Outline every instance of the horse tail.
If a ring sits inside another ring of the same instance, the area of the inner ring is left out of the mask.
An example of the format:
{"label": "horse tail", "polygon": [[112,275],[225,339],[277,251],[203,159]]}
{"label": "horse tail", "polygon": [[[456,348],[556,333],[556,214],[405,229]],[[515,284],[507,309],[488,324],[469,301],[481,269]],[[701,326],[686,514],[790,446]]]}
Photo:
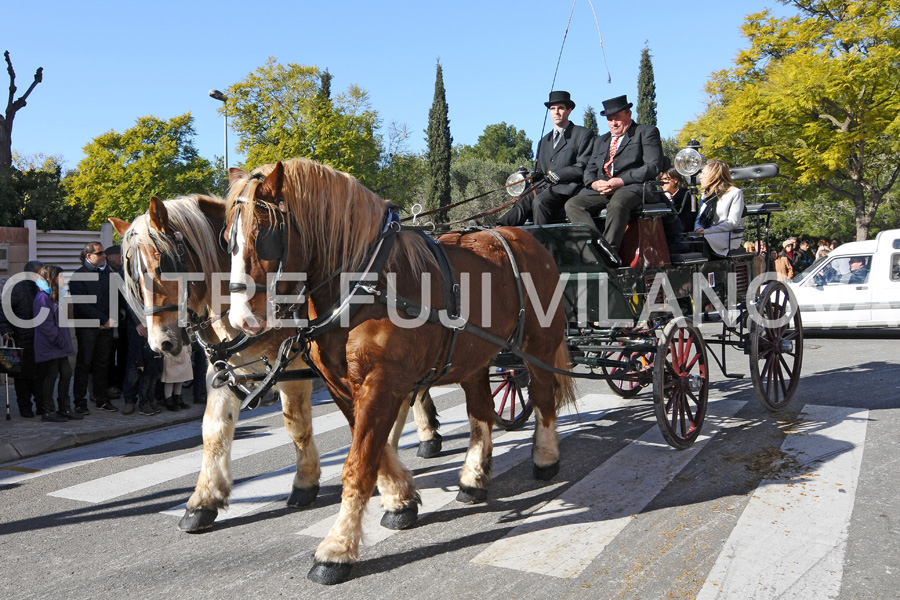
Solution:
{"label": "horse tail", "polygon": [[[575,381],[573,377],[558,373],[554,373],[558,386],[558,390],[556,396],[556,409],[558,413],[563,407],[570,406],[574,406],[576,399]],[[567,345],[564,339],[558,347],[555,354],[553,367],[563,370],[571,370],[572,365]]]}

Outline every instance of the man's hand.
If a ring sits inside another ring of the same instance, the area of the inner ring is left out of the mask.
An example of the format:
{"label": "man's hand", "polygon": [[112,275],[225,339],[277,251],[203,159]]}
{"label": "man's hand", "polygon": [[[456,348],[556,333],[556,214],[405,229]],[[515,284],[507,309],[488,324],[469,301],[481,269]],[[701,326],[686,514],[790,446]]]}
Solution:
{"label": "man's hand", "polygon": [[531,180],[533,184],[535,184],[543,180],[544,180],[545,176],[543,172],[539,169],[534,169],[531,174],[532,179]]}
{"label": "man's hand", "polygon": [[624,181],[620,178],[616,177],[609,180],[597,180],[592,183],[590,188],[604,195],[610,195],[617,189],[624,186]]}
{"label": "man's hand", "polygon": [[559,176],[555,173],[551,171],[548,171],[545,176],[545,180],[552,185],[557,185],[560,181]]}
{"label": "man's hand", "polygon": [[102,329],[110,329],[114,327],[115,327],[115,322],[113,319],[109,319],[105,324],[100,327]]}
{"label": "man's hand", "polygon": [[136,328],[137,331],[139,335],[143,337],[147,337],[147,331],[148,333],[147,327],[143,324],[139,324]]}

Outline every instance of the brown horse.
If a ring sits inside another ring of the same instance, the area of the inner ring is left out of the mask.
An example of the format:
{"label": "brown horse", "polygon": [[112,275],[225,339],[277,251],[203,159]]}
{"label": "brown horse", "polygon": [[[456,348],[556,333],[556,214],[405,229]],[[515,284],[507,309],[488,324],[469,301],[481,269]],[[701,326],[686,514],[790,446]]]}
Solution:
{"label": "brown horse", "polygon": [[[306,276],[311,318],[321,314],[310,325],[310,357],[330,386],[353,427],[353,441],[343,469],[342,503],[337,521],[318,548],[309,579],[325,584],[344,582],[358,556],[362,514],[377,482],[384,507],[407,527],[416,520],[418,499],[411,473],[402,467],[387,440],[391,425],[406,395],[432,375],[441,383],[460,383],[465,393],[471,429],[469,448],[459,478],[459,502],[484,502],[491,475],[493,405],[489,383],[489,365],[499,346],[462,327],[466,321],[495,341],[518,337],[522,349],[547,365],[566,370],[570,364],[564,337],[565,319],[558,295],[559,273],[551,256],[529,233],[513,228],[443,235],[439,240],[462,285],[463,317],[454,320],[455,309],[441,315],[458,328],[448,328],[426,319],[412,320],[410,314],[436,315],[416,310],[418,303],[447,312],[444,289],[454,283],[442,274],[440,254],[430,251],[435,242],[407,229],[391,235],[396,229],[387,218],[388,204],[348,175],[303,158],[258,168],[249,176],[232,168],[225,235],[232,250],[231,324],[256,335],[272,325],[266,320],[267,298],[260,290],[283,289],[282,274],[302,273]],[[558,408],[573,400],[574,387],[571,378],[531,365],[530,397],[537,415],[533,454],[535,477],[548,480],[558,472],[559,454],[555,425]],[[396,238],[382,268],[378,243],[390,237]],[[348,287],[346,273],[367,273],[373,277],[357,274],[351,280],[369,280],[363,287]],[[511,257],[522,276],[515,277]],[[393,295],[413,302],[392,301]],[[344,306],[359,305],[355,313]]]}
{"label": "brown horse", "polygon": [[[228,299],[223,283],[230,267],[228,255],[217,240],[225,221],[225,203],[219,198],[194,195],[163,201],[152,198],[147,212],[130,224],[115,218],[109,219],[123,239],[122,245],[125,258],[126,292],[133,306],[143,305],[148,327],[148,341],[153,350],[176,356],[180,353],[185,333],[178,312],[184,292],[178,289],[179,283],[165,277],[181,274],[198,274],[189,282],[186,307],[206,323],[201,333],[210,345],[239,339],[240,332],[230,326],[227,319],[209,319],[217,311],[221,311],[213,291],[219,291],[218,298]],[[204,451],[199,479],[178,527],[185,531],[196,532],[211,528],[220,508],[226,508],[231,491],[230,452],[241,402],[228,388],[209,386],[207,405],[203,420]],[[319,491],[320,463],[313,439],[310,398],[312,381],[280,381],[275,387],[281,398],[284,423],[297,451],[296,473],[287,505],[298,508],[311,505]],[[419,427],[420,456],[436,456],[440,449],[436,408],[428,395],[415,403],[416,422]],[[256,362],[263,356],[275,356],[283,340],[290,336],[289,330],[273,331],[254,339],[228,359],[233,366]],[[396,447],[408,410],[409,402],[398,417],[391,441]],[[209,383],[214,370],[211,364],[206,378]],[[249,368],[237,368],[238,373],[248,372]]]}

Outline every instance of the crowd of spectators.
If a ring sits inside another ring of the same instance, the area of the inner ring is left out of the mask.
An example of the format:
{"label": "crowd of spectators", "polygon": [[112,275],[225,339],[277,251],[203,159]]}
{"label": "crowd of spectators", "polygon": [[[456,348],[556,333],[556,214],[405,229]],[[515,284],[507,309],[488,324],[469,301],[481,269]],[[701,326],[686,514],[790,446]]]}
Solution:
{"label": "crowd of spectators", "polygon": [[[21,368],[12,374],[19,415],[24,418],[40,417],[42,421],[57,423],[84,419],[92,410],[151,416],[159,413],[163,408],[173,411],[190,408],[181,398],[182,385],[194,385],[193,402],[198,405],[206,402],[204,357],[186,345],[183,355],[168,361],[151,349],[147,341],[147,328],[121,294],[122,260],[120,246],[114,245],[104,249],[99,242],[85,244],[80,256],[81,266],[67,277],[60,266],[32,260],[25,265],[25,277],[11,282],[12,288],[3,294],[10,300],[0,304],[0,330],[5,344],[21,349]],[[121,411],[114,401],[122,399]]]}

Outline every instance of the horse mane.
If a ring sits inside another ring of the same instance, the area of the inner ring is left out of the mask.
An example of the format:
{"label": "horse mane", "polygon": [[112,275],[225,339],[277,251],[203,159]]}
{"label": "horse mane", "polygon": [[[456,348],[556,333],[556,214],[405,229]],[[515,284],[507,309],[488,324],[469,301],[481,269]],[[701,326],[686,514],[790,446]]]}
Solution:
{"label": "horse mane", "polygon": [[[170,199],[164,201],[171,229],[180,232],[195,251],[205,278],[207,290],[213,290],[213,274],[229,271],[229,265],[223,261],[223,254],[219,246],[217,237],[200,205],[199,199],[220,203],[225,203],[221,197],[194,194]],[[150,225],[149,214],[145,213],[134,219],[122,242],[122,250],[125,257],[134,256],[135,246],[138,242],[152,244],[160,253],[175,252],[175,246],[167,236],[163,236]],[[129,277],[125,277],[127,291],[134,297],[141,297],[136,283]],[[149,272],[150,276],[156,278],[155,273]]]}
{"label": "horse mane", "polygon": [[[372,242],[381,232],[388,203],[348,174],[305,158],[294,158],[282,162],[284,168],[283,195],[286,208],[297,221],[301,234],[291,227],[291,235],[303,256],[315,255],[324,273],[359,270],[368,258]],[[414,273],[423,273],[429,265],[436,264],[421,236],[401,233],[399,242],[392,251],[388,266],[411,265]],[[259,179],[247,179],[244,186],[233,186],[228,195],[228,221],[232,223],[233,211],[243,205],[235,205],[234,201],[240,196],[251,198]],[[250,175],[268,176],[274,168],[274,163],[255,168]],[[252,226],[252,219],[242,219],[245,237]],[[274,213],[275,207],[269,207],[270,213]]]}

